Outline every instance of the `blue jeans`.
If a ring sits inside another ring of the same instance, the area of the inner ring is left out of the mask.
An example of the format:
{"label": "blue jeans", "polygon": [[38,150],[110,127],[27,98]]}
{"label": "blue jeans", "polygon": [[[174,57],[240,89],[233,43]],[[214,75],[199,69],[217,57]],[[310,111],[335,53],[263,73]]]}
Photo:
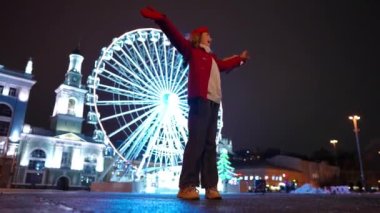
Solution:
{"label": "blue jeans", "polygon": [[[200,182],[202,188],[216,187],[218,182],[218,174],[216,160],[216,139],[219,104],[212,101],[200,98],[197,98],[188,100],[190,108],[188,119],[188,123],[189,137],[184,152],[182,169],[179,183],[179,187],[182,188],[190,186],[199,186]],[[200,179],[198,178],[200,173]]]}

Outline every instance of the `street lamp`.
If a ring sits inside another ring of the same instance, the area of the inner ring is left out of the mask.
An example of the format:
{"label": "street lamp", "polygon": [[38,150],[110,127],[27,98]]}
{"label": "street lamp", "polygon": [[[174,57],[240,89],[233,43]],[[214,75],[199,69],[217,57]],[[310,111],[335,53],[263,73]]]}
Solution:
{"label": "street lamp", "polygon": [[336,145],[338,142],[339,141],[335,139],[331,139],[333,140],[330,140],[330,142],[333,146],[335,150],[336,149]]}
{"label": "street lamp", "polygon": [[359,132],[358,125],[357,123],[359,119],[360,121],[360,116],[356,115],[353,115],[348,117],[350,118],[348,119],[352,120],[354,128],[354,130],[353,130],[355,134],[357,148],[359,161],[360,168],[360,172],[361,180],[362,187],[365,187],[365,180],[364,176],[362,160],[361,155],[359,140]]}
{"label": "street lamp", "polygon": [[335,139],[331,139],[333,140],[330,140],[330,142],[333,146],[334,147],[335,161],[336,166],[338,166],[337,161],[337,154],[336,145],[338,142],[339,141]]}

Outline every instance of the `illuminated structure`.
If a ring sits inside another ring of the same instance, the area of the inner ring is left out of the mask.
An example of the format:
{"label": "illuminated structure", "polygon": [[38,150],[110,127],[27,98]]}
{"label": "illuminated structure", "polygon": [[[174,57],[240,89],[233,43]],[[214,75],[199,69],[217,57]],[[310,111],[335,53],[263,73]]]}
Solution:
{"label": "illuminated structure", "polygon": [[30,59],[27,64],[25,72],[23,73],[6,69],[4,66],[0,65],[0,154],[3,156],[13,156],[18,146],[18,141],[22,132],[29,95],[31,87],[35,84],[36,80],[33,80],[32,71],[32,60]]}
{"label": "illuminated structure", "polygon": [[15,175],[12,183],[13,187],[58,188],[58,189],[81,188],[86,188],[103,172],[104,166],[104,155],[105,145],[101,142],[96,141],[91,138],[81,134],[85,95],[87,91],[81,83],[82,76],[81,71],[81,66],[83,59],[78,50],[74,50],[70,57],[70,62],[68,70],[65,76],[65,81],[55,90],[56,94],[56,100],[53,113],[51,119],[51,129],[49,130],[24,125],[24,129],[18,142],[19,146],[16,155]]}
{"label": "illuminated structure", "polygon": [[335,180],[336,176],[340,171],[339,167],[330,165],[326,162],[315,162],[293,156],[279,154],[266,159],[256,160],[248,162],[248,161],[235,162],[235,173],[238,174],[240,182],[240,192],[246,192],[252,190],[254,180],[266,180],[267,186],[271,191],[277,191],[285,189],[287,183],[295,187],[300,186],[306,183],[309,183],[316,186],[323,186],[332,181]]}
{"label": "illuminated structure", "polygon": [[17,148],[18,150],[20,136],[23,127],[28,100],[31,87],[35,84],[35,80],[33,80],[32,71],[32,62],[30,59],[27,64],[25,72],[21,72],[10,70],[1,65],[0,66],[0,187],[10,187],[11,183],[11,179],[14,171],[14,160]]}
{"label": "illuminated structure", "polygon": [[[160,29],[145,28],[128,32],[113,40],[109,46],[102,49],[101,55],[95,64],[95,68],[87,80],[88,91],[86,103],[90,108],[87,118],[89,123],[95,125],[94,138],[104,139],[107,146],[111,146],[117,155],[115,159],[115,165],[109,169],[116,167],[111,178],[112,181],[130,181],[144,177],[147,182],[163,177],[162,171],[170,173],[169,177],[177,177],[168,184],[176,188],[184,149],[188,137],[187,122],[188,111],[187,96],[187,83],[188,65]],[[221,110],[220,112],[217,141],[221,139],[220,132],[222,127]],[[155,185],[165,184],[159,180]]]}
{"label": "illuminated structure", "polygon": [[348,119],[352,120],[353,123],[355,136],[358,155],[360,170],[360,179],[362,187],[365,189],[365,178],[364,174],[362,158],[361,154],[359,138],[359,131],[360,131],[358,127],[358,120],[360,120],[360,116],[356,115],[353,115],[348,117],[350,118]]}

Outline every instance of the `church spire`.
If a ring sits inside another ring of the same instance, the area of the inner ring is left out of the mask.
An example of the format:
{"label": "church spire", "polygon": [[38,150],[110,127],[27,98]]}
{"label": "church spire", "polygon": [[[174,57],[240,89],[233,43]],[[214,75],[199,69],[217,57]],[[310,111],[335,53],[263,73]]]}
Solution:
{"label": "church spire", "polygon": [[75,87],[80,88],[82,87],[81,82],[82,76],[81,71],[82,63],[84,59],[84,57],[80,54],[79,47],[76,47],[69,56],[69,67],[65,76],[65,84],[71,86]]}
{"label": "church spire", "polygon": [[84,58],[80,53],[79,49],[77,46],[72,52],[69,57],[70,59],[69,67],[67,72],[71,72],[70,71],[81,73],[81,69],[83,60]]}
{"label": "church spire", "polygon": [[33,66],[32,58],[30,57],[28,61],[25,69],[25,73],[28,74],[32,74]]}
{"label": "church spire", "polygon": [[82,124],[83,120],[83,115],[85,99],[85,95],[87,91],[81,83],[82,76],[81,72],[81,68],[82,62],[84,58],[80,53],[77,47],[69,56],[70,62],[68,70],[65,75],[65,81],[55,90],[56,94],[56,102],[54,108],[53,114],[51,120],[51,128],[57,132],[64,132],[81,133]]}

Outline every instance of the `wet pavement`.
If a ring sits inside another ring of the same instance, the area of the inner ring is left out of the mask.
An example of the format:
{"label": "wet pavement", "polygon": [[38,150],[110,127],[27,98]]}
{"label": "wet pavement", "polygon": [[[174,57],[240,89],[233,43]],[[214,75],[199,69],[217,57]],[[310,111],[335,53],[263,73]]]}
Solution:
{"label": "wet pavement", "polygon": [[93,212],[166,212],[259,212],[305,212],[309,213],[314,212],[364,212],[368,213],[375,212],[380,212],[380,194],[347,194],[337,195],[315,194],[295,194],[275,193],[257,194],[249,193],[223,194],[223,200],[206,200],[203,195],[199,201],[185,201],[177,199],[175,194],[146,194],[124,193],[115,193],[76,191],[36,190],[18,190],[0,189],[0,213],[15,212]]}

